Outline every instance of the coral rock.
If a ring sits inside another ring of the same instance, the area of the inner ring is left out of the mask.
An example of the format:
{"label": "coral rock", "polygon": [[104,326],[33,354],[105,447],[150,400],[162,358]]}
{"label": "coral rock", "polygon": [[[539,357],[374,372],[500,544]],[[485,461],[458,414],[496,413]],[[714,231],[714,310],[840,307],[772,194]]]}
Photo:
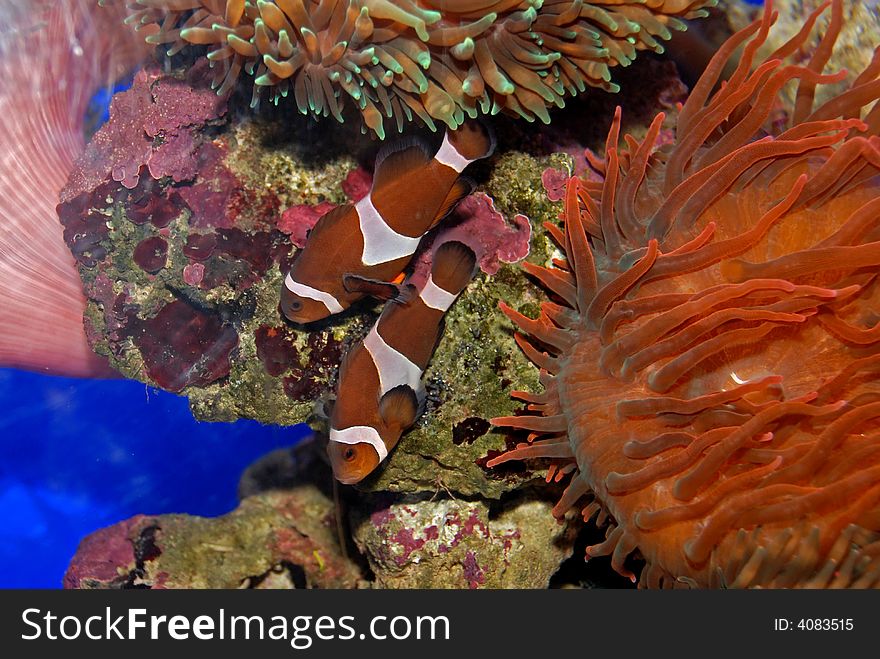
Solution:
{"label": "coral rock", "polygon": [[139,516],[98,531],[84,539],[65,576],[64,588],[262,588],[355,588],[361,576],[358,567],[346,558],[338,543],[333,503],[313,485],[301,485],[289,491],[264,493],[245,499],[235,511],[219,518],[203,518],[184,515]]}
{"label": "coral rock", "polygon": [[551,505],[539,500],[507,502],[500,514],[490,515],[486,503],[441,499],[384,504],[377,502],[362,518],[354,520],[354,536],[359,548],[364,552],[376,577],[375,586],[386,588],[544,588],[561,563],[572,551],[576,526],[561,525],[548,518]]}
{"label": "coral rock", "polygon": [[[154,68],[139,71],[130,89],[116,95],[111,103],[110,120],[95,134],[84,152],[77,160],[73,174],[61,194],[61,201],[65,202],[82,193],[92,190],[109,176],[130,189],[137,187],[142,167],[147,166],[152,177],[170,176],[179,181],[191,179],[196,172],[193,155],[197,145],[190,128],[217,118],[225,112],[225,101],[203,88],[163,76]],[[201,71],[193,69],[193,79],[198,80]]]}

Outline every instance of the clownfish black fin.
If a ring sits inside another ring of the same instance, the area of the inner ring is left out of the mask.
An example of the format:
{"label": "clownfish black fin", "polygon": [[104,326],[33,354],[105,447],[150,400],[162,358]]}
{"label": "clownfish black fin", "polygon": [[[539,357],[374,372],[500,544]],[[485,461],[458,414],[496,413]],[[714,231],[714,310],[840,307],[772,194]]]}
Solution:
{"label": "clownfish black fin", "polygon": [[456,180],[442,203],[432,224],[434,226],[441,221],[453,211],[460,201],[473,192],[475,185],[472,180],[467,177],[462,176]]}
{"label": "clownfish black fin", "polygon": [[419,401],[415,391],[407,385],[401,384],[387,391],[380,400],[379,407],[379,413],[383,421],[390,427],[398,427],[403,431],[412,426],[419,414]]}
{"label": "clownfish black fin", "polygon": [[456,241],[449,241],[440,245],[433,254],[432,271],[432,279],[435,284],[453,295],[458,295],[470,282],[476,268],[476,257],[474,251],[462,242]]}
{"label": "clownfish black fin", "polygon": [[421,142],[415,139],[403,139],[382,149],[377,156],[372,186],[373,192],[378,191],[387,185],[392,183],[405,174],[426,165],[432,158],[426,146]]}
{"label": "clownfish black fin", "polygon": [[346,273],[343,277],[343,286],[348,293],[354,293],[371,296],[378,299],[386,301],[406,302],[410,299],[411,293],[403,286],[389,282],[380,281],[375,279],[366,278],[356,274]]}

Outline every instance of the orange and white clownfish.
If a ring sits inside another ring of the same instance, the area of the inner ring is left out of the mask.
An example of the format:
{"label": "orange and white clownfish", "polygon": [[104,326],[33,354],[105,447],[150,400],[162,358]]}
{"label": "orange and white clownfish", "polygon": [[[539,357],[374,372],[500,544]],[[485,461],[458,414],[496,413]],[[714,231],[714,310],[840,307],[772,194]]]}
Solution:
{"label": "orange and white clownfish", "polygon": [[481,123],[470,120],[455,131],[447,131],[438,151],[431,157],[421,144],[410,142],[397,145],[378,157],[371,192],[358,202],[337,207],[320,218],[310,233],[305,247],[295,260],[282,288],[280,305],[282,313],[292,322],[309,323],[339,313],[366,295],[390,299],[400,294],[400,288],[392,283],[409,263],[423,235],[452,210],[457,203],[471,191],[471,184],[459,175],[471,162],[490,156],[494,149],[494,139],[488,128]]}
{"label": "orange and white clownfish", "polygon": [[450,241],[438,247],[434,255],[431,275],[419,292],[410,284],[411,294],[405,302],[389,302],[367,336],[347,353],[340,368],[336,401],[331,414],[328,453],[335,477],[344,484],[355,484],[373,471],[396,445],[401,436],[417,419],[426,394],[420,379],[441,337],[444,314],[472,278],[476,265],[475,253],[461,243]]}

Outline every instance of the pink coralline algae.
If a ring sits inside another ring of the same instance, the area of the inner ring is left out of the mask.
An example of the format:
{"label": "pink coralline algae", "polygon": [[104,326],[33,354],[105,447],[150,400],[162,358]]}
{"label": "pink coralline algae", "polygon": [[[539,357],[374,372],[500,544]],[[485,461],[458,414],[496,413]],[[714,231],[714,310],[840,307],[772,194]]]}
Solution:
{"label": "pink coralline algae", "polygon": [[63,585],[65,589],[78,589],[96,587],[123,587],[129,583],[129,574],[136,569],[138,558],[130,536],[139,532],[144,525],[145,516],[139,515],[109,527],[101,529],[88,536],[81,542],[77,553],[64,576]]}
{"label": "pink coralline algae", "polygon": [[541,176],[542,184],[549,200],[555,202],[561,201],[564,198],[565,186],[570,176],[569,172],[553,168],[546,168]]}
{"label": "pink coralline algae", "polygon": [[205,269],[203,263],[191,263],[184,267],[183,272],[183,278],[186,283],[191,286],[196,286],[201,282],[204,277]]}
{"label": "pink coralline algae", "polygon": [[372,501],[371,512],[362,511],[353,521],[356,543],[366,556],[381,588],[465,588],[544,587],[557,565],[551,557],[564,554],[573,539],[565,523],[533,521],[538,512],[549,508],[549,503],[516,505],[500,514],[491,514],[484,502],[455,500],[391,501],[387,496]]}
{"label": "pink coralline algae", "polygon": [[512,226],[495,207],[493,199],[484,193],[477,192],[464,199],[444,222],[417,255],[413,266],[414,272],[410,282],[419,287],[427,280],[433,253],[441,244],[451,241],[459,241],[471,248],[476,255],[480,270],[489,275],[495,275],[503,263],[516,263],[528,255],[531,236],[531,225],[528,218],[520,214],[514,215]]}
{"label": "pink coralline algae", "polygon": [[478,192],[468,197],[459,204],[449,221],[449,227],[441,231],[435,245],[450,241],[463,242],[474,250],[481,270],[490,276],[496,274],[503,263],[516,263],[528,254],[531,235],[531,226],[528,218],[520,214],[515,214],[510,225],[496,208],[492,199],[484,193]]}
{"label": "pink coralline algae", "polygon": [[360,166],[351,171],[341,183],[342,189],[351,202],[357,202],[369,192],[372,182],[372,175]]}
{"label": "pink coralline algae", "polygon": [[237,509],[220,517],[204,518],[185,515],[137,516],[91,534],[82,541],[64,577],[64,588],[94,589],[149,588],[153,589],[186,588],[354,588],[362,574],[338,545],[333,502],[314,485],[298,484],[282,491],[260,493],[244,499]]}
{"label": "pink coralline algae", "polygon": [[225,148],[212,142],[206,142],[193,154],[194,160],[197,164],[198,172],[192,185],[181,187],[178,192],[192,211],[189,225],[200,228],[228,228],[234,225],[231,209],[237,194],[241,193],[241,184],[224,163],[226,152]]}
{"label": "pink coralline algae", "polygon": [[308,233],[322,216],[337,206],[329,202],[321,202],[315,205],[302,204],[291,207],[284,211],[278,224],[278,229],[289,236],[292,243],[299,248],[305,247]]}
{"label": "pink coralline algae", "polygon": [[[207,83],[199,87],[164,76],[155,68],[146,68],[137,74],[130,89],[115,96],[111,104],[110,119],[93,137],[85,151],[77,160],[74,172],[61,194],[62,203],[68,201],[79,194],[93,189],[109,177],[130,189],[137,186],[142,166],[147,166],[153,179],[168,176],[178,182],[191,179],[197,173],[193,157],[198,145],[192,129],[221,116],[225,111],[225,100],[216,96]],[[190,77],[196,81],[205,72],[194,69]]]}
{"label": "pink coralline algae", "polygon": [[478,564],[474,552],[468,551],[462,565],[464,576],[470,588],[475,589],[485,583],[485,574]]}

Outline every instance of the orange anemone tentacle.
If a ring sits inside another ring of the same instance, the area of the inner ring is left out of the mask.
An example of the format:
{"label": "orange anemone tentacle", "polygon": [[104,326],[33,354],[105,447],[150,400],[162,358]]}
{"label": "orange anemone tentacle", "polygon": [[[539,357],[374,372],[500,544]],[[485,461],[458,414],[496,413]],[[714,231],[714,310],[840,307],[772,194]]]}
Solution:
{"label": "orange anemone tentacle", "polygon": [[[526,413],[493,419],[493,424],[530,430],[529,442],[489,461],[490,466],[521,459],[553,458],[552,481],[569,474],[570,482],[552,514],[560,518],[570,508],[608,525],[604,541],[587,549],[588,556],[607,556],[622,575],[634,578],[624,560],[635,550],[645,563],[638,580],[643,587],[880,587],[880,230],[880,111],[867,109],[880,98],[880,54],[836,97],[813,109],[816,90],[841,76],[824,70],[843,20],[841,0],[833,0],[809,16],[803,29],[761,63],[755,60],[775,18],[769,1],[763,18],[734,36],[718,53],[673,121],[677,143],[656,146],[662,115],[653,121],[643,142],[619,135],[621,116],[616,111],[603,154],[586,156],[602,182],[571,178],[566,187],[562,230],[552,231],[565,255],[549,268],[525,268],[563,301],[534,320],[501,306],[524,335],[516,338],[528,357],[542,368],[543,394],[526,396]],[[779,86],[793,79],[798,85],[791,127],[765,132]],[[815,51],[800,65],[818,17],[831,6],[831,22]],[[728,83],[712,93],[724,66],[742,44],[744,55]]]}

